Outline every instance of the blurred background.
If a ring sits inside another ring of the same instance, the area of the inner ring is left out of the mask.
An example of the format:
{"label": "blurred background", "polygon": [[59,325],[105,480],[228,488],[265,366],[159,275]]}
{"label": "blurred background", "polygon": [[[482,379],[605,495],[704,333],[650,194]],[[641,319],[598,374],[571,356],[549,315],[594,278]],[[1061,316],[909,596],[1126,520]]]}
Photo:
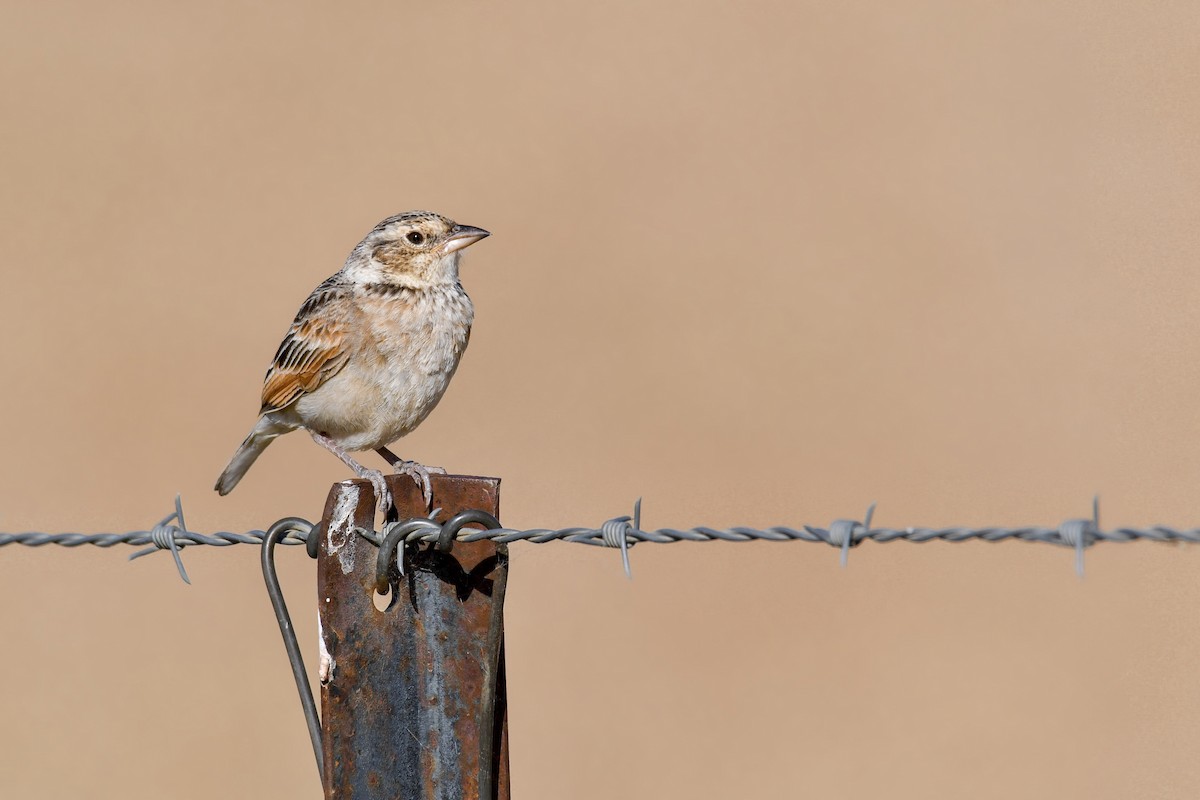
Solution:
{"label": "blurred background", "polygon": [[[188,524],[199,531],[261,529],[283,515],[319,516],[328,489],[347,470],[301,434],[277,441],[227,499],[210,487],[255,418],[263,370],[299,304],[381,217],[422,207],[495,232],[465,257],[462,280],[478,307],[471,347],[442,405],[396,452],[459,472],[502,477],[502,520],[511,527],[597,525],[645,497],[643,526],[826,524],[878,502],[877,525],[1050,525],[1087,514],[1098,491],[1103,525],[1199,524],[1200,269],[1200,10],[1189,2],[708,2],[516,3],[6,3],[1,36],[0,218],[3,456],[0,460],[0,531],[124,531],[150,528],[182,492]],[[615,552],[564,544],[514,546],[507,614],[513,798],[1191,798],[1199,795],[1200,549],[1141,543],[1094,547],[1082,582],[1062,547],[976,543],[863,545],[842,571],[833,547],[760,543],[636,547],[630,583]],[[6,798],[321,797],[292,680],[252,547],[185,551],[194,586],[182,585],[166,553],[127,564],[128,550],[1,550],[0,794]],[[314,564],[295,548],[279,558],[306,654],[315,659]]]}

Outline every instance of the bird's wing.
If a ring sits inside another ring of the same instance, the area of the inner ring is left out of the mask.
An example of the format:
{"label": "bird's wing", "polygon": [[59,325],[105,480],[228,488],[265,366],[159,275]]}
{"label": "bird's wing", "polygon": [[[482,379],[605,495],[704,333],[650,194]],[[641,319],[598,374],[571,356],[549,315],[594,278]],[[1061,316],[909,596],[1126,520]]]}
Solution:
{"label": "bird's wing", "polygon": [[262,395],[262,413],[285,408],[306,393],[311,393],[340,370],[347,362],[350,325],[356,312],[348,287],[336,274],[316,288],[301,308],[283,340],[265,377]]}

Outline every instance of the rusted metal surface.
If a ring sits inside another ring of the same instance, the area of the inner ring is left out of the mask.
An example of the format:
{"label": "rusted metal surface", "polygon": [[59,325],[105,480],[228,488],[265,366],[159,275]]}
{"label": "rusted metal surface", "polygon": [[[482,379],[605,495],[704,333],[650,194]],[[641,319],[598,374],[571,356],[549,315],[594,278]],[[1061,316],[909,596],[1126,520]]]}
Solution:
{"label": "rusted metal surface", "polygon": [[[433,544],[406,545],[404,576],[392,564],[387,611],[378,610],[374,596],[377,548],[352,531],[353,527],[370,528],[375,501],[368,481],[350,481],[335,485],[326,505],[318,561],[318,598],[322,645],[320,670],[326,797],[341,800],[509,800],[508,752],[503,654],[502,610],[507,571],[507,548],[492,542],[455,543],[450,552],[439,552]],[[480,509],[498,516],[498,479],[463,476],[432,476],[434,506],[444,509],[439,522],[464,509]],[[401,518],[426,515],[417,485],[405,475],[388,478]]]}

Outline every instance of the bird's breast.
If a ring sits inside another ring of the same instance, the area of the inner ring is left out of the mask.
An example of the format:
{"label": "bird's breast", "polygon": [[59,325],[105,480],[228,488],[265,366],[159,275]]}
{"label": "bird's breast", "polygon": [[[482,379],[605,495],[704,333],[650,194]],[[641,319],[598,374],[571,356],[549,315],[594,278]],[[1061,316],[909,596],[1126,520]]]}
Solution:
{"label": "bird's breast", "polygon": [[462,288],[434,291],[404,292],[383,296],[369,295],[358,300],[364,323],[356,354],[339,377],[348,394],[339,398],[348,417],[340,424],[329,427],[341,428],[343,444],[351,449],[370,449],[388,444],[411,431],[434,409],[446,390],[468,343],[474,308]]}
{"label": "bird's breast", "polygon": [[367,296],[359,302],[369,332],[365,350],[374,350],[385,380],[431,377],[454,371],[468,341],[473,317],[473,307],[468,297],[460,288],[403,292],[395,296]]}

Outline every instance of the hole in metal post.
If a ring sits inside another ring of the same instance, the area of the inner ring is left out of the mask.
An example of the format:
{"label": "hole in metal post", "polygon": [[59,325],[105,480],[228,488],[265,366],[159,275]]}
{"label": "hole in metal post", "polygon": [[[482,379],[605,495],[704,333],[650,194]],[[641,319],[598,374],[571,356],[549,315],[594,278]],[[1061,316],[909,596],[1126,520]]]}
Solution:
{"label": "hole in metal post", "polygon": [[383,594],[373,590],[372,595],[373,604],[378,611],[385,612],[389,610],[394,600],[394,593]]}

